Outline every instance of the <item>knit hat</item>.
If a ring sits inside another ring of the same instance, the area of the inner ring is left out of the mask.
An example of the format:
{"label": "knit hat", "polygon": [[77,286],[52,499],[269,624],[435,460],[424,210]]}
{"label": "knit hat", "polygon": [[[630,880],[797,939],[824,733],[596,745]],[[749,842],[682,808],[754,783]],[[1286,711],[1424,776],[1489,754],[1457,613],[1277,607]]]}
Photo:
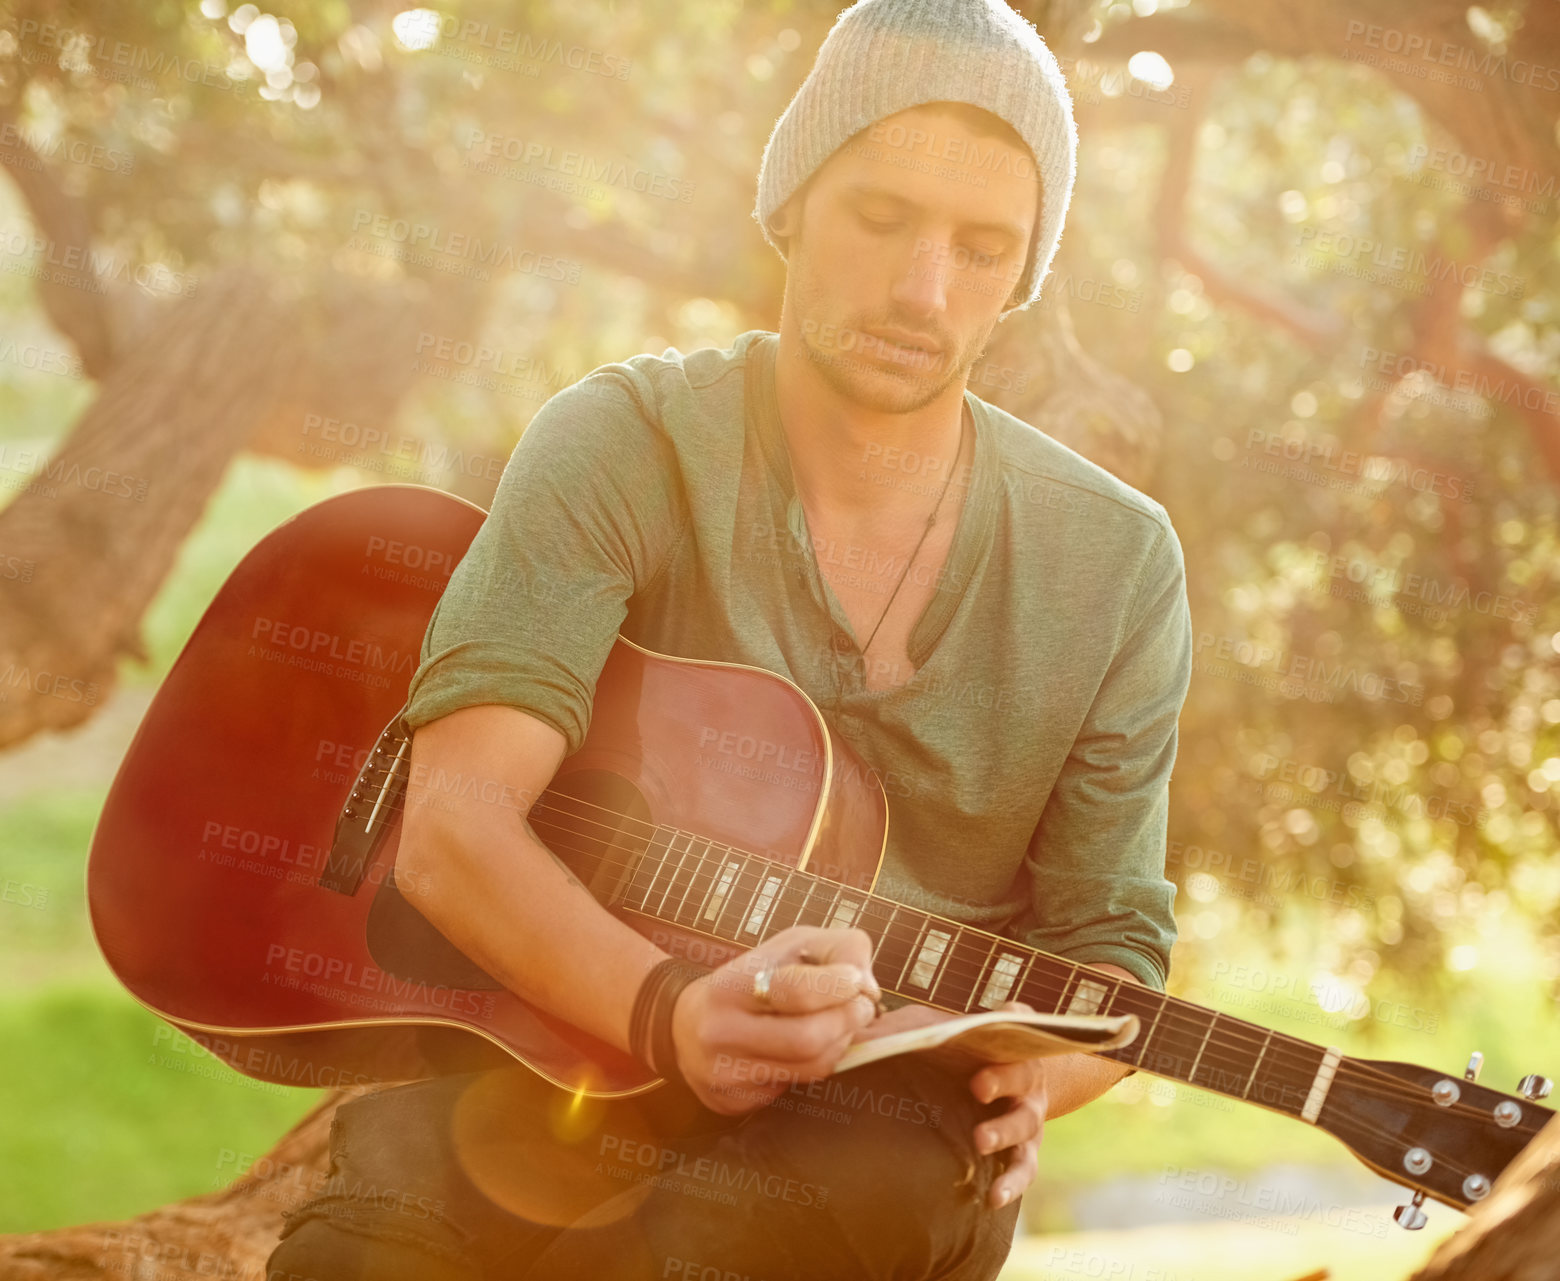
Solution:
{"label": "knit hat", "polygon": [[769,242],[783,258],[787,255],[768,225],[769,218],[848,139],[876,121],[914,106],[937,101],[963,102],[984,109],[1008,122],[1032,151],[1041,180],[1041,206],[1016,294],[1022,300],[1009,310],[1026,307],[1036,300],[1054,257],[1074,183],[1077,142],[1070,97],[1057,61],[1032,24],[1001,0],[859,0],[841,13],[819,49],[815,64],[774,127],[761,159],[754,215]]}

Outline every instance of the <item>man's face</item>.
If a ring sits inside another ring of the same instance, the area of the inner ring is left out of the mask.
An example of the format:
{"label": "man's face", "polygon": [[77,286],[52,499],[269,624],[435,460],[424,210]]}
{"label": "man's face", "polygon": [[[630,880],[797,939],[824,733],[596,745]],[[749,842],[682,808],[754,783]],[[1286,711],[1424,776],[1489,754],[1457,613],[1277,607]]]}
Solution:
{"label": "man's face", "polygon": [[1028,147],[976,132],[957,116],[923,105],[888,116],[846,142],[817,170],[806,190],[792,197],[794,229],[788,244],[786,308],[797,326],[802,346],[822,378],[849,401],[880,412],[907,413],[927,405],[953,384],[963,386],[1022,273],[1038,205],[1039,183]]}

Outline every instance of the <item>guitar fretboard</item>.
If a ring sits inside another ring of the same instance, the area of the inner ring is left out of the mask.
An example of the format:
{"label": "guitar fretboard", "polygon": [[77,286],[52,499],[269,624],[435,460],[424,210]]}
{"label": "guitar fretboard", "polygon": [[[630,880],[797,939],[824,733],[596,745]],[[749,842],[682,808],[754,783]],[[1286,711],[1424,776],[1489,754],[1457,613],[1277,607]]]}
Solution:
{"label": "guitar fretboard", "polygon": [[1052,1013],[1138,1015],[1142,1029],[1132,1045],[1100,1054],[1150,1073],[1250,1102],[1315,1123],[1341,1056],[1336,1052],[1158,992],[981,929],[959,923],[692,833],[661,827],[647,840],[630,840],[636,858],[609,905],[748,948],[793,925],[863,929],[873,941],[874,972],[882,988],[919,1003],[963,1014],[993,1009],[1012,999]]}

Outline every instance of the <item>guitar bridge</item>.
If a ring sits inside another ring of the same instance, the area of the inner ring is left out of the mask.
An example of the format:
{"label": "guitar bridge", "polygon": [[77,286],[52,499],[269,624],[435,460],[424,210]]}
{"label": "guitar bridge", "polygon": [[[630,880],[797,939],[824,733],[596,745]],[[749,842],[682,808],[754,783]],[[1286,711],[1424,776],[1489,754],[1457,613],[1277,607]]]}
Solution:
{"label": "guitar bridge", "polygon": [[405,704],[384,728],[358,775],[336,821],[332,845],[318,886],[350,896],[359,889],[373,856],[383,840],[405,792],[409,769],[410,736],[402,720]]}

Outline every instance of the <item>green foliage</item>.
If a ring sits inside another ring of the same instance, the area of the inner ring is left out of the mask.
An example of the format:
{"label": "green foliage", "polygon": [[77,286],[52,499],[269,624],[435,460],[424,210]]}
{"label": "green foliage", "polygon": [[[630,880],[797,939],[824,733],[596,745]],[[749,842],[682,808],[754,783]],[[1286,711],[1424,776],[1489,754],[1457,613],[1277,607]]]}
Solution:
{"label": "green foliage", "polygon": [[6,1099],[7,1119],[0,1131],[0,1232],[34,1231],[83,1221],[124,1219],[175,1200],[213,1191],[240,1175],[321,1097],[320,1092],[267,1086],[230,1071],[107,982],[53,988],[0,1004],[0,1096]]}

